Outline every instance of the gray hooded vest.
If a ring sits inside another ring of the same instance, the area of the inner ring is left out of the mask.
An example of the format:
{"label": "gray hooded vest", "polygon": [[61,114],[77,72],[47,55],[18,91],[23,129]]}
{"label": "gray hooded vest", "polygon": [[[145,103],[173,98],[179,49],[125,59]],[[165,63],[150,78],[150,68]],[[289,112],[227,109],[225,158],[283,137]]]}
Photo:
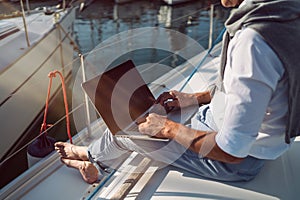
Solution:
{"label": "gray hooded vest", "polygon": [[226,62],[227,47],[230,40],[238,30],[244,26],[249,27],[257,31],[263,38],[266,42],[273,50],[282,62],[285,69],[285,74],[288,78],[289,89],[288,93],[289,95],[288,100],[289,108],[288,119],[286,127],[286,134],[285,139],[286,143],[290,143],[290,138],[300,135],[300,0],[253,0],[252,3],[248,3],[240,8],[233,10],[225,24],[227,31],[224,36],[221,60],[220,78],[223,79]]}

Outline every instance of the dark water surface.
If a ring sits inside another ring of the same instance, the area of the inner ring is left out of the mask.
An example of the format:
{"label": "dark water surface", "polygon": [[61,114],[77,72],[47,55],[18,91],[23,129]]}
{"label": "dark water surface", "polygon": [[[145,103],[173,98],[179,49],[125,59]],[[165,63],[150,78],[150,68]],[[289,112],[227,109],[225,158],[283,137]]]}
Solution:
{"label": "dark water surface", "polygon": [[[174,6],[169,6],[158,0],[146,1],[140,0],[134,1],[124,4],[117,4],[112,0],[95,0],[81,12],[77,12],[74,24],[74,38],[79,47],[80,52],[85,55],[88,55],[90,51],[94,50],[100,43],[119,33],[133,29],[145,27],[159,27],[174,30],[184,34],[194,39],[205,49],[209,47],[210,13],[211,4],[215,3],[219,3],[219,0],[212,1],[206,0],[192,1]],[[26,147],[20,153],[12,157],[10,161],[0,166],[0,188],[27,169]],[[154,53],[147,49],[145,49],[136,53],[128,55],[131,58],[138,64],[148,62],[156,62],[169,56],[171,52],[157,51]],[[214,7],[213,20],[213,33],[211,36],[213,42],[223,28],[223,25],[228,15],[228,10],[223,8],[219,4]],[[63,121],[48,134],[53,137],[59,140],[66,140],[65,127],[65,122]],[[57,105],[52,105],[57,111],[52,114],[50,110],[48,116],[54,121],[60,119],[64,114],[62,99],[58,99]],[[11,3],[4,1],[0,1],[0,14],[7,13],[19,9],[18,3]],[[58,1],[31,1],[31,9],[44,5],[53,5]],[[32,136],[22,143],[25,144],[32,139]],[[72,126],[72,132],[76,134],[76,129]],[[71,89],[69,89],[69,97],[71,94]],[[172,63],[174,61],[170,60],[168,62]]]}
{"label": "dark water surface", "polygon": [[[81,12],[77,13],[77,15],[74,28],[76,41],[78,44],[82,53],[86,53],[90,51],[94,48],[101,42],[118,33],[132,29],[144,27],[155,27],[157,26],[178,31],[194,39],[206,48],[208,45],[210,12],[210,5],[219,3],[219,0],[210,1],[206,0],[192,1],[174,6],[169,6],[158,0],[154,1],[137,0],[124,4],[116,4],[111,0],[102,0],[100,1],[95,1]],[[215,39],[223,27],[224,21],[227,17],[228,11],[217,4],[213,15],[214,27],[213,39],[214,37]]]}

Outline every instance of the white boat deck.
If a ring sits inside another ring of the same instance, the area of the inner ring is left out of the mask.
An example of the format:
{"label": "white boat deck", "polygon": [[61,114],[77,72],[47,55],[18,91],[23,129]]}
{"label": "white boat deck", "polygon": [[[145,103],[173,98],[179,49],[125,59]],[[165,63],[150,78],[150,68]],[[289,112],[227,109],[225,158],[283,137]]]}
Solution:
{"label": "white boat deck", "polygon": [[[268,161],[258,176],[253,180],[249,182],[223,182],[208,180],[185,171],[171,166],[159,169],[159,163],[151,162],[150,166],[147,166],[147,162],[141,162],[141,158],[134,153],[121,165],[119,169],[127,169],[118,171],[105,178],[98,184],[89,185],[83,181],[80,174],[77,170],[68,168],[60,163],[57,153],[53,153],[52,155],[36,165],[16,180],[1,190],[0,195],[0,199],[41,199],[48,200],[98,199],[111,199],[117,195],[124,189],[124,185],[129,183],[133,180],[128,171],[133,172],[136,168],[141,167],[141,163],[146,163],[147,169],[128,192],[126,193],[124,199],[212,199],[288,199],[298,199],[300,195],[300,190],[296,189],[300,183],[300,161],[297,154],[300,150],[300,138],[297,138],[291,149],[279,158],[273,161]],[[200,69],[198,74],[193,77],[191,87],[193,90],[193,83],[197,83],[197,87],[202,84],[202,89],[207,86],[207,80],[214,79],[216,70],[215,65],[211,63]],[[75,138],[74,143],[79,144],[85,140],[85,130],[83,130],[80,137]],[[183,82],[175,83],[176,77],[171,76],[169,84],[176,84],[175,88],[181,86]],[[91,131],[95,133],[100,134],[103,130],[99,126]],[[216,59],[215,64],[219,62]]]}
{"label": "white boat deck", "polygon": [[[1,59],[0,66],[0,72],[13,63],[18,58],[26,52],[29,48],[27,45],[24,27],[22,17],[15,17],[17,18],[5,19],[1,20],[0,25],[9,23],[14,24],[16,28],[20,30],[0,40],[0,61]],[[29,42],[31,47],[35,45],[37,41],[38,41],[44,36],[52,29],[53,29],[55,24],[53,15],[45,15],[43,11],[38,11],[40,12],[33,13],[25,17],[27,25],[28,34]],[[63,12],[59,15],[64,15],[65,13]]]}
{"label": "white boat deck", "polygon": [[146,186],[146,187],[139,191],[132,190],[126,199],[206,199],[247,199],[251,200],[256,199],[285,199],[287,200],[298,199],[300,192],[297,187],[300,183],[299,169],[300,165],[299,159],[295,159],[297,155],[296,154],[300,149],[300,139],[298,138],[292,148],[286,153],[276,160],[272,161],[268,161],[258,176],[253,180],[249,182],[236,182],[232,183],[228,182],[220,182],[208,180],[176,168],[170,167],[165,168],[156,172]]}
{"label": "white boat deck", "polygon": [[[272,161],[268,161],[258,176],[253,180],[249,182],[237,182],[233,183],[225,182],[219,182],[205,179],[180,169],[171,166],[155,171],[156,165],[151,166],[131,191],[127,195],[125,199],[247,199],[251,200],[256,199],[298,199],[300,192],[296,187],[300,184],[299,170],[300,164],[299,160],[295,159],[297,153],[300,149],[300,141],[298,138],[292,148],[285,154],[276,160]],[[85,198],[90,199],[108,199],[114,194],[105,192],[114,189],[108,184],[101,188],[93,197],[88,198],[99,185],[97,184],[90,185],[84,182],[78,171],[68,168],[60,163],[58,158],[51,165],[50,169],[45,168],[39,173],[43,174],[43,170],[50,171],[55,170],[45,177],[36,174],[37,177],[33,177],[38,184],[26,184],[10,194],[19,199],[46,199],[44,200],[61,199],[68,200]],[[126,180],[126,175],[121,173],[115,173],[110,182],[118,178],[124,181]],[[19,190],[30,189],[30,192],[24,194],[20,191],[21,196],[17,195]],[[133,164],[133,168],[138,167]]]}

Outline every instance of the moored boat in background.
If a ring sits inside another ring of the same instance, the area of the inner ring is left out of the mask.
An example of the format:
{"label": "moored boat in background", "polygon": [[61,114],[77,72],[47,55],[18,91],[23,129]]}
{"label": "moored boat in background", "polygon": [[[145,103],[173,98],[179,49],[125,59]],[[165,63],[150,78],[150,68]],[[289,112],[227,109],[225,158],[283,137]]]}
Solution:
{"label": "moored boat in background", "polygon": [[[70,77],[71,73],[74,48],[73,35],[73,24],[75,17],[75,7],[61,8],[52,7],[54,8],[45,8],[33,10],[21,16],[0,20],[1,29],[0,46],[0,117],[1,135],[0,158],[2,160],[17,149],[31,127],[42,113],[45,103],[45,98],[48,85],[47,76],[49,72],[55,69],[61,71],[65,78]],[[60,88],[60,81],[53,81],[52,95]]]}
{"label": "moored boat in background", "polygon": [[170,5],[174,5],[182,3],[189,1],[192,1],[190,0],[163,0],[166,4]]}

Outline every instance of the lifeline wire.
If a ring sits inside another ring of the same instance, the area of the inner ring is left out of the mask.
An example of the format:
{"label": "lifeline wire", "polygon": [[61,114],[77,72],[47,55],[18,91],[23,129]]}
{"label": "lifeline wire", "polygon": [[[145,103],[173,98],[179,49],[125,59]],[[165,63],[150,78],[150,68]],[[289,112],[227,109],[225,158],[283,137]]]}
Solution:
{"label": "lifeline wire", "polygon": [[190,75],[186,81],[180,89],[179,91],[181,92],[186,86],[191,79],[198,70],[203,64],[206,59],[210,54],[215,45],[221,41],[222,39],[222,37],[226,29],[227,28],[223,28],[223,29],[220,33],[216,39],[213,44],[207,52],[205,56],[203,58],[199,63],[197,66]]}

